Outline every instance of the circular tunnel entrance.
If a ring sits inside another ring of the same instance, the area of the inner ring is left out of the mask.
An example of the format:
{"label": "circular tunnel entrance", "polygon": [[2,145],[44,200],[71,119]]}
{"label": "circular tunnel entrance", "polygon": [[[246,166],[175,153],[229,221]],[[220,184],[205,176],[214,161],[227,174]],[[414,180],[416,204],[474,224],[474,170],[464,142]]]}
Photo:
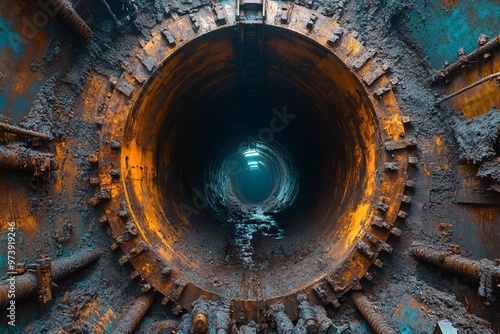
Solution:
{"label": "circular tunnel entrance", "polygon": [[191,282],[209,291],[221,291],[230,298],[236,298],[240,292],[242,276],[248,269],[259,274],[265,298],[282,295],[291,289],[305,286],[314,277],[320,277],[344,260],[353,238],[362,225],[355,212],[366,204],[374,189],[376,163],[377,123],[373,107],[362,85],[343,63],[325,48],[298,34],[281,28],[266,27],[260,91],[255,101],[247,102],[246,92],[237,33],[234,29],[222,29],[204,35],[185,45],[170,57],[136,103],[133,116],[128,121],[123,155],[127,157],[127,165],[148,168],[149,172],[128,187],[146,219],[155,228],[148,228],[156,237],[154,247],[165,252],[171,266],[182,273]]}
{"label": "circular tunnel entrance", "polygon": [[[400,200],[394,194],[403,192],[406,155],[399,153],[390,155],[401,167],[384,177],[379,173],[388,156],[379,146],[396,131],[401,132],[397,108],[380,111],[380,106],[391,106],[391,100],[377,102],[367,91],[367,87],[337,54],[355,56],[362,49],[352,37],[345,36],[345,45],[356,48],[347,50],[342,44],[336,53],[310,35],[267,24],[261,39],[265,44],[256,43],[259,57],[249,56],[253,47],[246,42],[243,49],[239,28],[229,25],[194,35],[173,48],[141,87],[128,97],[118,89],[113,94],[109,115],[112,120],[103,127],[105,144],[100,155],[106,159],[119,155],[119,162],[102,167],[101,172],[111,188],[111,202],[106,205],[106,213],[117,243],[126,254],[119,263],[130,261],[145,281],[169,299],[187,307],[201,295],[211,300],[229,300],[237,318],[242,311],[251,320],[268,305],[278,302],[293,306],[294,294],[306,293],[313,304],[334,302],[364,275],[384,245],[398,213]],[[145,48],[161,46],[161,40],[152,40]],[[185,22],[178,21],[171,30],[185,28]],[[121,152],[108,144],[121,141]],[[143,53],[137,66],[142,67],[146,59]],[[119,165],[121,177],[112,176]],[[185,30],[177,36],[192,34],[192,30]],[[133,81],[125,73],[121,80]],[[262,31],[257,24],[254,31]],[[381,202],[383,211],[377,209]]]}

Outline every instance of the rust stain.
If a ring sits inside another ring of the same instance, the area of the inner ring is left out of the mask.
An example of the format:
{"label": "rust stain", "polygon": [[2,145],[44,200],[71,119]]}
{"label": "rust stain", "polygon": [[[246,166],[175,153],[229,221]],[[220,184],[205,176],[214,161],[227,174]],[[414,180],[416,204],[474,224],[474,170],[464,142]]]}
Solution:
{"label": "rust stain", "polygon": [[453,228],[454,224],[445,222],[436,222],[435,225],[435,231],[439,232],[444,233],[451,231]]}
{"label": "rust stain", "polygon": [[101,300],[98,296],[95,300],[87,304],[81,314],[80,320],[83,324],[84,321],[88,326],[92,327],[92,332],[98,334],[105,333],[107,329],[111,324],[114,319],[116,319],[116,316],[112,308],[105,309],[101,302]]}
{"label": "rust stain", "polygon": [[19,187],[18,181],[14,179],[11,179],[6,175],[2,177],[0,184],[0,191],[3,195],[0,199],[0,217],[2,217],[1,224],[1,230],[7,230],[8,224],[10,222],[15,222],[17,227],[28,236],[32,235],[38,232],[38,223],[34,216],[31,213],[31,204],[29,203],[28,196],[23,192],[18,191]]}
{"label": "rust stain", "polygon": [[460,0],[443,0],[441,4],[447,8],[449,8],[459,3],[460,2],[462,1]]}
{"label": "rust stain", "polygon": [[427,177],[429,177],[431,172],[430,171],[427,167],[426,163],[425,165],[424,163],[424,171]]}
{"label": "rust stain", "polygon": [[[462,112],[466,118],[470,118],[485,114],[495,105],[500,105],[500,89],[497,85],[495,80],[493,79],[452,98],[449,103],[455,111]],[[450,94],[459,90],[491,74],[500,72],[500,53],[496,52],[489,59],[482,63],[480,67],[471,67],[465,69],[453,78],[445,94]]]}

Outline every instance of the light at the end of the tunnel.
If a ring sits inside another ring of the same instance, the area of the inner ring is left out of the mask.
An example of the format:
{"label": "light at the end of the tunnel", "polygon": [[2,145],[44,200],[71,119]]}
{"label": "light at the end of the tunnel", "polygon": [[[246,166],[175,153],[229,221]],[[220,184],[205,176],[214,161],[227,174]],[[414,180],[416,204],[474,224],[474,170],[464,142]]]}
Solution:
{"label": "light at the end of the tunnel", "polygon": [[250,149],[244,153],[245,158],[246,157],[250,157],[259,156],[259,153],[254,150]]}

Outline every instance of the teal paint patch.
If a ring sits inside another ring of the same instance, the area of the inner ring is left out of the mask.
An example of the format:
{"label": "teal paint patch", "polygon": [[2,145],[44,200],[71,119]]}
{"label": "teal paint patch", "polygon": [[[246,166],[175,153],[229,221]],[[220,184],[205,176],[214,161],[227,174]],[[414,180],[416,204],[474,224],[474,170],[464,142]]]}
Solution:
{"label": "teal paint patch", "polygon": [[399,327],[400,333],[403,334],[411,334],[414,332],[409,328],[407,327],[403,328]]}
{"label": "teal paint patch", "polygon": [[[14,96],[11,93],[9,96],[9,91],[7,86],[4,86],[4,90],[0,94],[0,114],[10,118],[10,121],[14,124],[21,122],[23,118],[29,114],[31,105],[36,98],[36,94],[39,90],[43,83],[43,79],[36,78],[31,86],[28,91],[26,91],[24,95]],[[16,78],[11,80],[14,81],[19,80]],[[10,81],[6,84],[10,86]]]}
{"label": "teal paint patch", "polygon": [[27,110],[29,105],[27,100],[26,98],[22,96],[18,96],[15,100],[15,101],[13,105],[14,112],[18,113],[19,112],[23,112]]}
{"label": "teal paint patch", "polygon": [[24,46],[27,42],[23,38],[21,34],[16,31],[12,29],[13,21],[8,21],[0,17],[0,52],[3,52],[4,48],[7,48],[13,51],[19,55],[23,55],[25,50]]}
{"label": "teal paint patch", "polygon": [[434,326],[434,322],[428,319],[421,308],[422,304],[417,302],[414,298],[407,294],[405,294],[398,303],[398,305],[392,317],[393,321],[397,324],[399,330],[402,334],[425,333],[431,333]]}
{"label": "teal paint patch", "polygon": [[412,334],[413,332],[411,328],[410,327],[410,323],[419,321],[418,320],[418,316],[417,311],[413,309],[411,304],[407,304],[402,308],[401,312],[402,316],[399,320],[398,328],[402,334]]}
{"label": "teal paint patch", "polygon": [[495,38],[500,32],[500,22],[498,18],[499,8],[498,1],[492,0],[475,1],[463,0],[447,8],[443,4],[443,0],[415,0],[415,6],[410,15],[409,25],[415,38],[426,54],[433,67],[440,68],[447,61],[453,64],[458,58],[457,50],[463,46],[467,54],[478,48],[477,39],[483,33]]}
{"label": "teal paint patch", "polygon": [[2,92],[1,94],[0,92],[0,110],[3,111],[7,103],[7,94],[6,92]]}

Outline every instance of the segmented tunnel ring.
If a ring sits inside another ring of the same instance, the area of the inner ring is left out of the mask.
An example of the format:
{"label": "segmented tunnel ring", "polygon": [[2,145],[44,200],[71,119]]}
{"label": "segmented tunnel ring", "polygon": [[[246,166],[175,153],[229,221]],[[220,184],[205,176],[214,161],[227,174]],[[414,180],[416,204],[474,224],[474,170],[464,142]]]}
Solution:
{"label": "segmented tunnel ring", "polygon": [[[156,77],[170,75],[161,70],[184,46],[200,37],[219,31],[236,31],[237,24],[233,6],[229,4],[221,5],[226,21],[221,23],[208,5],[188,16],[169,18],[152,29],[152,38],[138,46],[128,61],[122,64],[123,72],[120,78],[111,78],[112,91],[108,95],[99,121],[102,125],[99,159],[100,189],[94,201],[102,203],[106,214],[101,220],[109,222],[114,240],[113,249],[121,248],[124,254],[120,259],[120,265],[130,262],[135,269],[132,279],[140,275],[143,291],[155,289],[165,296],[165,302],[170,300],[187,309],[201,296],[214,301],[230,300],[233,320],[240,322],[261,319],[270,306],[277,303],[283,303],[291,320],[299,318],[297,295],[306,294],[310,303],[315,305],[332,303],[335,307],[339,306],[338,299],[349,290],[361,289],[360,281],[364,278],[371,280],[370,265],[382,266],[377,256],[383,250],[391,253],[392,249],[386,242],[390,235],[400,236],[401,231],[394,227],[406,217],[406,206],[411,200],[407,187],[414,186],[408,179],[408,164],[412,162],[408,149],[416,144],[415,140],[405,136],[405,124],[408,120],[401,115],[392,91],[393,84],[386,74],[388,67],[381,65],[374,52],[362,46],[355,38],[332,19],[300,6],[290,8],[288,21],[280,20],[283,6],[271,0],[267,5],[267,27],[296,36],[324,49],[334,58],[339,59],[359,82],[364,91],[367,107],[372,110],[376,125],[366,158],[370,164],[366,186],[361,201],[352,204],[353,209],[349,216],[353,225],[344,226],[343,238],[345,250],[341,263],[323,274],[308,278],[308,284],[290,287],[287,294],[263,296],[257,291],[260,284],[251,271],[242,279],[251,291],[243,291],[239,297],[229,299],[222,290],[215,288],[208,289],[193,282],[185,274],[186,268],[178,268],[170,262],[173,256],[182,256],[169,245],[164,245],[154,231],[155,223],[148,212],[156,208],[148,203],[156,198],[138,198],[133,189],[147,186],[140,184],[142,178],[155,173],[151,166],[141,165],[142,158],[131,164],[130,153],[147,156],[147,152],[132,151],[131,142],[141,145],[133,136],[136,104],[148,94]],[[314,16],[313,25],[307,26]],[[172,240],[168,235],[164,240]]]}

